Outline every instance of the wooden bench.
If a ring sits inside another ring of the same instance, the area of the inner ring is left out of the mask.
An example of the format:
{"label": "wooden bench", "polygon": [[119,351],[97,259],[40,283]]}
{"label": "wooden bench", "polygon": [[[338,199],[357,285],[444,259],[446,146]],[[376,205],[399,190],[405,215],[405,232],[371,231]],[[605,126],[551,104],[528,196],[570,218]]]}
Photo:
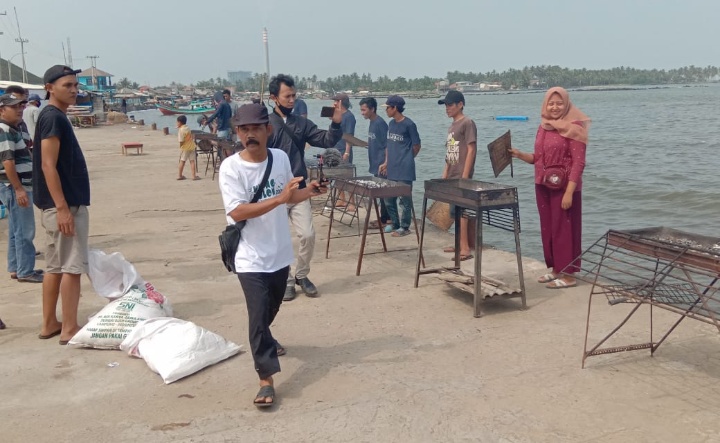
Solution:
{"label": "wooden bench", "polygon": [[136,150],[136,154],[138,155],[142,154],[143,149],[143,145],[142,143],[134,142],[126,142],[121,144],[122,155],[127,155],[127,150],[130,149],[134,149]]}

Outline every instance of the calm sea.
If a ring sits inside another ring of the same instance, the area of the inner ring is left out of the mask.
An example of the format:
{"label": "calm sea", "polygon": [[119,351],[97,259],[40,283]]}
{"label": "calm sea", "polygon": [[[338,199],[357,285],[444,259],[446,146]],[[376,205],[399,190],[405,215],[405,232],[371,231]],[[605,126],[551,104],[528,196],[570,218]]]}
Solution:
{"label": "calm sea", "polygon": [[[629,229],[658,226],[665,226],[720,238],[720,84],[706,86],[680,87],[626,91],[571,91],[571,100],[592,119],[583,188],[583,247],[587,248],[609,229]],[[466,114],[475,120],[478,130],[478,155],[474,178],[518,187],[522,230],[521,238],[523,255],[542,259],[537,211],[535,203],[532,166],[516,160],[512,179],[508,167],[497,179],[493,176],[486,145],[509,129],[516,149],[532,151],[543,93],[516,93],[467,96]],[[422,150],[416,159],[418,180],[415,185],[414,199],[417,212],[421,212],[423,180],[439,177],[442,171],[446,133],[450,121],[436,99],[407,100],[405,115],[417,123],[422,141]],[[487,242],[503,249],[514,250],[513,234],[486,227],[484,234]],[[157,122],[160,127],[169,126],[173,131],[175,118],[162,116],[158,111],[135,112],[137,118],[145,119],[146,124]],[[307,100],[310,118],[325,128],[327,120],[319,118],[321,105],[329,105],[327,101]],[[359,112],[358,100],[353,100],[353,111],[358,122],[355,136],[365,140],[368,125]],[[358,175],[366,175],[368,164],[364,149],[354,148]],[[494,115],[524,115],[530,118],[529,122],[492,120]],[[195,117],[189,116],[192,126],[196,127]],[[310,153],[320,153],[320,149],[311,148]]]}

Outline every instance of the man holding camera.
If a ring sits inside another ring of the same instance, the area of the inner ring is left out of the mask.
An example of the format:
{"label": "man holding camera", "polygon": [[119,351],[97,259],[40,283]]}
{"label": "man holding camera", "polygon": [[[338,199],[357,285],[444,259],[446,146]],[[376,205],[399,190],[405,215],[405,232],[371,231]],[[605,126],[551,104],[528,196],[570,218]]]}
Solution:
{"label": "man holding camera", "polygon": [[[291,76],[279,74],[271,79],[269,86],[270,99],[275,102],[275,107],[269,118],[272,129],[272,137],[268,142],[268,146],[281,149],[288,155],[294,176],[304,178],[299,184],[300,189],[306,188],[307,168],[304,160],[306,144],[321,148],[333,148],[342,137],[341,123],[342,119],[342,107],[336,104],[329,130],[319,129],[312,121],[292,113],[296,97],[295,83]],[[299,240],[299,247],[296,259],[295,274],[288,277],[284,300],[289,301],[296,297],[295,284],[299,285],[308,297],[317,297],[318,291],[314,284],[309,280],[310,262],[314,253],[315,238],[310,201],[306,200],[300,203],[288,205],[288,214]]]}

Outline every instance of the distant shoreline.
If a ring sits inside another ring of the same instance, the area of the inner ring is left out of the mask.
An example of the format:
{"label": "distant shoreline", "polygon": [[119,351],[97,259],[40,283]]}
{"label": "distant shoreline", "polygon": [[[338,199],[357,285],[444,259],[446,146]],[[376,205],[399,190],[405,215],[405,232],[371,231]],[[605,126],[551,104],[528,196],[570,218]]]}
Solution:
{"label": "distant shoreline", "polygon": [[[568,91],[575,92],[597,92],[620,91],[657,90],[662,89],[685,88],[707,88],[710,84],[673,84],[671,85],[617,85],[574,87],[567,88]],[[366,97],[381,98],[385,98],[391,95],[401,95],[405,98],[412,99],[419,99],[436,98],[444,96],[446,91],[439,92],[430,90],[432,91],[395,91],[389,92],[383,91],[375,93],[363,94],[348,94],[349,98],[354,99],[361,99]],[[485,95],[501,95],[522,94],[543,93],[548,89],[540,88],[535,88],[531,89],[502,90],[494,91],[462,91],[464,95],[468,96]],[[309,93],[301,95],[303,99],[314,100],[326,100],[330,97],[319,97]]]}

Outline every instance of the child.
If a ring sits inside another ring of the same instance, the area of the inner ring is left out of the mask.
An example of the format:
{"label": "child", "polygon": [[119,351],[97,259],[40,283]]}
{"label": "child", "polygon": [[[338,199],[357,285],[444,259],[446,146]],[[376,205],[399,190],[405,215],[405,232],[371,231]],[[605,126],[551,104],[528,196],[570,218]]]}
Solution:
{"label": "child", "polygon": [[190,129],[187,125],[187,117],[184,115],[179,115],[177,119],[176,127],[178,128],[178,139],[181,151],[179,166],[179,174],[177,180],[184,180],[187,178],[183,175],[183,171],[186,161],[190,161],[190,167],[192,176],[192,180],[201,180],[196,174],[196,146]]}
{"label": "child", "polygon": [[[454,90],[450,90],[444,99],[438,101],[438,105],[445,105],[446,115],[453,120],[448,130],[446,146],[445,165],[442,175],[442,179],[469,179],[473,178],[477,147],[477,130],[475,122],[464,115],[465,98],[461,92]],[[459,258],[463,261],[474,258],[471,252],[475,249],[476,227],[476,221],[461,217],[460,222],[460,245]],[[452,204],[450,214],[454,219],[456,208]],[[455,247],[446,247],[445,252],[455,252]]]}

